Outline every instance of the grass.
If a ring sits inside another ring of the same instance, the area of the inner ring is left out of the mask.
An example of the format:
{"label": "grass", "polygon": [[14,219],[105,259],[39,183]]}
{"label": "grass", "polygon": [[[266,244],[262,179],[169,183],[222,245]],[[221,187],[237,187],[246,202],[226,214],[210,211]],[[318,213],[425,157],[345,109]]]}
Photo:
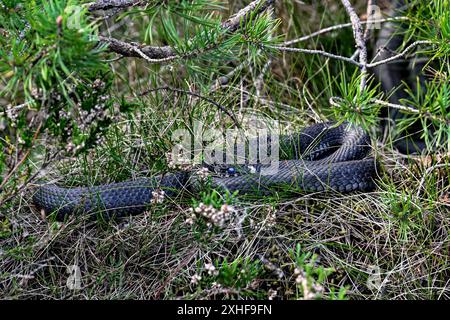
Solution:
{"label": "grass", "polygon": [[[312,298],[335,299],[441,299],[450,297],[449,240],[449,166],[429,170],[436,164],[449,164],[448,154],[403,157],[394,151],[391,144],[378,142],[374,135],[373,151],[380,163],[376,191],[362,194],[306,194],[281,191],[270,197],[256,199],[234,196],[231,204],[237,209],[223,228],[206,226],[206,221],[187,224],[189,209],[200,202],[210,202],[219,208],[225,200],[206,194],[189,194],[149,207],[147,214],[110,221],[73,217],[61,223],[43,215],[31,205],[30,189],[22,193],[0,216],[0,296],[4,298],[109,299],[223,299],[235,298],[284,299]],[[177,84],[184,82],[166,67],[151,67],[140,61],[130,59],[114,63],[115,73],[122,75],[115,84],[119,101],[123,93],[135,110],[114,123],[103,142],[86,156],[57,163],[46,173],[46,179],[67,186],[91,185],[152,175],[167,170],[166,154],[171,148],[170,134],[179,128],[191,128],[195,119],[199,119],[218,129],[232,121],[208,102],[184,95],[170,93],[137,97],[150,82],[163,79]],[[260,83],[261,67],[246,68],[226,86],[210,94],[217,103],[230,107],[240,121],[248,120],[253,112],[278,119],[283,130],[292,131],[311,123],[334,119],[335,111],[329,106],[328,99],[339,91],[342,79],[352,79],[353,67],[316,56],[284,53],[275,58]],[[308,1],[302,6],[286,0],[277,10],[282,19],[281,31],[289,39],[310,33],[318,27],[347,22],[347,18],[338,1]],[[351,56],[354,49],[351,30],[345,29],[308,42],[307,46]],[[78,289],[73,289],[73,272],[73,265],[78,268],[81,279]],[[136,25],[127,29],[128,34],[138,33]],[[364,1],[360,1],[358,12],[364,11]]]}

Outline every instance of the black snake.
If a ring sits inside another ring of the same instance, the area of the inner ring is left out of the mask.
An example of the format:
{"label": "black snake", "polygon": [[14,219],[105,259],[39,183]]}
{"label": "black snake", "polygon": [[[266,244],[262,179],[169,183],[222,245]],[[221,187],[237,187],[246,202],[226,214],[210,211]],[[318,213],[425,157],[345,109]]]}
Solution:
{"label": "black snake", "polygon": [[[345,123],[338,125],[331,123],[321,123],[304,129],[297,134],[280,137],[280,148],[282,152],[295,150],[288,159],[279,161],[279,168],[275,173],[267,175],[261,174],[261,165],[257,165],[252,172],[244,166],[231,166],[227,168],[233,172],[233,176],[212,176],[209,181],[211,187],[232,192],[237,191],[241,194],[254,194],[263,196],[282,186],[307,192],[335,190],[339,192],[370,191],[375,187],[374,180],[376,169],[376,161],[369,155],[371,150],[369,136],[362,128]],[[149,178],[92,187],[83,187],[68,189],[52,185],[43,185],[38,188],[33,197],[34,204],[48,212],[57,212],[59,218],[75,212],[101,212],[109,216],[114,215],[119,216],[139,213],[145,210],[152,201],[157,191],[163,190],[168,197],[175,196],[184,190],[198,192],[203,184],[195,173],[179,171]],[[413,71],[401,60],[400,64],[392,63],[378,67],[375,71],[385,92],[389,92],[401,84],[402,77],[399,71],[412,73],[417,76],[417,68]],[[381,60],[387,51],[379,49],[386,46],[389,52],[398,48],[403,41],[403,37],[394,35],[396,27],[390,23],[381,31],[376,51],[381,53]],[[421,150],[421,145],[417,146],[417,138],[412,144],[406,141],[399,141],[398,149],[412,150]],[[398,91],[389,98],[391,102],[398,103],[402,93]],[[395,121],[398,114],[388,115]],[[397,1],[395,6],[399,7],[403,1]]]}
{"label": "black snake", "polygon": [[[338,125],[331,123],[320,123],[306,128],[297,134],[280,137],[280,153],[291,154],[291,159],[279,160],[277,169],[272,173],[263,173],[264,166],[260,164],[253,166],[242,165],[230,166],[227,171],[233,173],[229,176],[213,175],[207,180],[211,187],[219,190],[247,194],[266,195],[278,187],[285,187],[309,192],[331,190],[340,192],[367,191],[374,189],[373,179],[376,169],[375,159],[368,156],[371,149],[369,136],[361,128],[345,123]],[[68,189],[52,185],[41,185],[34,195],[33,200],[36,205],[48,212],[57,212],[60,218],[75,212],[94,213],[100,212],[107,216],[118,216],[141,213],[147,208],[156,192],[164,191],[166,196],[173,197],[183,190],[198,192],[206,182],[195,171],[187,172],[180,171],[153,177],[92,187],[83,187]]]}

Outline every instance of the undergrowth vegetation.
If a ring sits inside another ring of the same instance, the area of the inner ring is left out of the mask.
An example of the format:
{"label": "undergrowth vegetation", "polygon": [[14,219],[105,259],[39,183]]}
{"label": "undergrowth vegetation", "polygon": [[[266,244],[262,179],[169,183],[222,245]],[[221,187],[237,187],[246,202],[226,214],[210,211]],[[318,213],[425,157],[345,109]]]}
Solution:
{"label": "undergrowth vegetation", "polygon": [[[53,0],[43,1],[0,0],[0,213],[0,294],[1,298],[150,299],[438,299],[449,297],[450,173],[449,159],[450,65],[450,1],[444,0],[421,2],[407,13],[405,37],[409,42],[427,41],[416,50],[432,62],[425,66],[427,88],[408,88],[399,129],[406,129],[413,123],[421,122],[428,147],[421,155],[402,155],[394,147],[396,136],[382,136],[379,129],[380,115],[388,100],[370,71],[365,88],[361,86],[363,74],[357,65],[317,53],[284,50],[287,41],[304,37],[326,27],[348,24],[289,46],[306,50],[318,50],[342,57],[352,57],[356,49],[348,14],[340,1],[264,1],[237,22],[226,18],[248,5],[251,1],[142,1],[147,4],[115,8],[99,7],[104,1]],[[372,134],[373,152],[379,164],[375,192],[346,194],[308,193],[284,188],[266,197],[243,197],[238,194],[223,195],[207,186],[198,194],[186,193],[150,204],[145,214],[106,221],[102,216],[71,216],[61,222],[31,204],[33,190],[41,180],[68,187],[92,185],[135,179],[186,168],[174,168],[169,155],[174,146],[173,135],[179,128],[193,132],[198,120],[207,126],[202,130],[250,127],[257,118],[277,122],[279,133],[293,132],[313,123],[335,120],[359,123]],[[361,19],[365,21],[367,1],[351,1]],[[367,45],[372,56],[377,31],[369,32]],[[381,10],[385,15],[389,1],[379,1]]]}

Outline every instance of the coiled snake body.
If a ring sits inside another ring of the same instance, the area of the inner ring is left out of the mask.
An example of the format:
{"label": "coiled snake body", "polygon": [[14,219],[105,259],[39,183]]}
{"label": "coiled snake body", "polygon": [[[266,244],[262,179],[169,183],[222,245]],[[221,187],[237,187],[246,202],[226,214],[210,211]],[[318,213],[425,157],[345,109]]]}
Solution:
{"label": "coiled snake body", "polygon": [[[278,169],[269,174],[262,174],[263,165],[256,165],[253,171],[249,171],[245,165],[230,166],[237,173],[231,176],[212,176],[209,182],[213,188],[244,194],[266,195],[278,187],[286,187],[307,192],[326,191],[350,192],[355,191],[368,191],[374,188],[373,178],[376,171],[375,159],[368,156],[371,149],[369,136],[359,127],[345,123],[338,125],[331,123],[321,123],[305,128],[297,134],[280,137],[280,153],[291,154],[290,159],[278,161]],[[34,204],[48,213],[56,212],[58,217],[62,218],[69,214],[78,212],[87,213],[101,213],[107,217],[142,213],[151,202],[155,191],[163,190],[166,196],[171,197],[184,190],[198,193],[203,184],[196,172],[185,172],[181,171],[158,176],[92,187],[83,187],[67,189],[52,185],[43,185],[38,188],[33,197]]]}
{"label": "coiled snake body", "polygon": [[[236,175],[229,177],[214,176],[210,181],[212,187],[233,192],[238,190],[240,194],[249,194],[264,195],[273,191],[279,186],[283,186],[308,192],[333,190],[338,192],[369,191],[373,189],[376,166],[375,160],[369,156],[370,148],[370,138],[361,128],[346,123],[339,125],[323,123],[311,126],[294,135],[280,137],[280,149],[282,153],[288,150],[294,150],[289,158],[279,161],[279,169],[272,174],[265,175],[261,174],[261,166],[256,165],[256,172],[249,171],[243,166],[231,166],[232,170],[238,169]],[[57,212],[59,218],[75,212],[101,212],[109,215],[124,215],[141,213],[151,203],[154,190],[163,189],[168,197],[174,196],[183,190],[198,192],[203,185],[193,172],[177,172],[159,176],[93,187],[86,187],[67,189],[51,185],[43,185],[38,188],[33,197],[34,204],[48,212]],[[402,60],[378,66],[374,71],[380,82],[384,92],[389,93],[389,102],[398,104],[405,95],[405,90],[390,91],[402,86],[402,82],[407,75],[412,79],[411,84],[417,83],[416,78],[424,79],[417,65],[406,60]],[[404,42],[404,36],[396,31],[402,27],[393,22],[385,24],[379,35],[375,50],[380,56],[376,59],[385,59]],[[405,136],[394,145],[403,153],[420,152],[425,146],[423,141],[415,135]],[[405,5],[405,0],[397,0],[392,3],[392,16],[397,16]],[[403,116],[392,110],[387,109],[388,116],[394,123]],[[422,133],[419,127],[418,134]]]}

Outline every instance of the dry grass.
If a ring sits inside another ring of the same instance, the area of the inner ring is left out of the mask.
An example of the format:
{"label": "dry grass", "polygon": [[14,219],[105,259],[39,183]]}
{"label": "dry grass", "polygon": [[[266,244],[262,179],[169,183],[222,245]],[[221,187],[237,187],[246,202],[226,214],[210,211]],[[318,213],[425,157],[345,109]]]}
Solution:
{"label": "dry grass", "polygon": [[[187,195],[150,208],[147,214],[108,222],[73,216],[62,224],[44,216],[30,204],[31,190],[27,190],[0,215],[0,296],[4,298],[101,299],[117,299],[268,298],[272,294],[278,298],[289,299],[304,297],[296,282],[294,250],[299,243],[302,251],[319,255],[312,269],[322,266],[335,269],[324,279],[322,298],[332,297],[331,291],[345,286],[348,299],[442,299],[450,297],[449,236],[450,229],[448,188],[449,180],[448,169],[426,171],[438,162],[435,158],[406,159],[393,152],[391,147],[378,144],[373,149],[381,164],[377,190],[371,193],[346,195],[302,194],[291,195],[283,194],[259,200],[238,198],[234,204],[237,210],[233,220],[224,228],[205,232],[197,225],[191,226],[185,223],[187,212],[199,195]],[[139,102],[146,108],[117,122],[105,143],[87,157],[56,164],[47,174],[46,178],[67,185],[92,184],[150,175],[164,168],[164,156],[169,147],[168,134],[178,127],[189,124],[193,117],[200,117],[214,127],[219,127],[225,117],[201,101],[177,95],[170,95],[165,98],[149,97]],[[335,87],[340,71],[351,74],[352,70],[342,70],[342,65],[317,57],[284,54],[274,61],[259,91],[264,99],[260,99],[254,86],[257,71],[246,68],[239,79],[214,94],[220,103],[236,106],[234,110],[242,120],[255,109],[278,118],[285,129],[292,130],[312,122],[327,119],[332,111],[325,106]],[[312,32],[319,24],[330,25],[343,22],[347,19],[337,1],[311,1],[304,5],[296,4],[291,8],[284,3],[277,10],[283,21],[282,30],[290,38]],[[131,90],[127,95],[131,98],[154,72],[134,60],[115,64],[116,71],[128,77],[116,83],[118,92],[124,92],[123,80],[129,83]],[[352,54],[351,30],[345,30],[337,34],[328,35],[319,43],[311,42],[311,46],[323,46]],[[229,272],[232,278],[242,279],[241,270],[256,274],[240,285],[223,285],[228,282],[217,276],[207,274],[205,264],[216,261],[221,272]],[[81,273],[80,288],[72,291],[68,269],[76,265]],[[223,271],[223,262],[239,261],[238,273]],[[203,276],[199,284],[191,284],[191,278],[197,274]],[[364,1],[360,1],[360,12],[364,11]],[[439,163],[448,163],[448,158],[442,157]],[[132,35],[136,30],[129,28],[127,32]]]}

